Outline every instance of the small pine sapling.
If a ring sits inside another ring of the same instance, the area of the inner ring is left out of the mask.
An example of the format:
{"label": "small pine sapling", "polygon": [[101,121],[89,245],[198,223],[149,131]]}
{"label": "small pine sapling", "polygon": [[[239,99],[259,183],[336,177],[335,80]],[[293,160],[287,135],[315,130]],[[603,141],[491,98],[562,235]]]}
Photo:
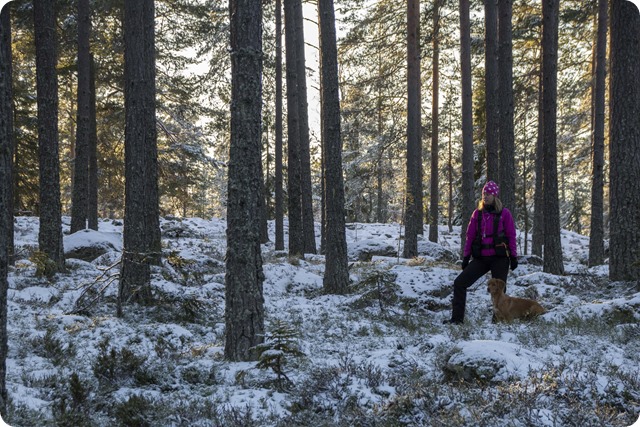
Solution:
{"label": "small pine sapling", "polygon": [[269,334],[268,332],[266,342],[255,347],[259,354],[259,359],[256,366],[261,369],[271,369],[277,374],[277,384],[280,389],[284,388],[285,384],[293,384],[284,371],[287,363],[287,358],[291,356],[297,357],[304,356],[304,353],[300,351],[297,344],[298,332],[288,323],[277,318],[273,323],[273,330]]}

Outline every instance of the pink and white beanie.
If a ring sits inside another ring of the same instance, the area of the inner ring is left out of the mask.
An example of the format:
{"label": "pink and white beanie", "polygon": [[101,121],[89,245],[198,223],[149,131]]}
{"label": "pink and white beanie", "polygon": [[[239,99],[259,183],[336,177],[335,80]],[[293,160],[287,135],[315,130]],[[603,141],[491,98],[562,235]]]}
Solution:
{"label": "pink and white beanie", "polygon": [[499,193],[499,186],[493,181],[488,181],[483,188],[482,192],[485,194],[489,194],[497,197]]}

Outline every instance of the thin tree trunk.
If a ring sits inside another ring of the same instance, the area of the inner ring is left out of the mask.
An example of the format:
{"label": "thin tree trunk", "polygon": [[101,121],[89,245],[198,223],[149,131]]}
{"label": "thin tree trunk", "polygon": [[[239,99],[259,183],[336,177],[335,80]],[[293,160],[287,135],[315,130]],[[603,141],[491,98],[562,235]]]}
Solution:
{"label": "thin tree trunk", "polygon": [[448,228],[450,235],[453,231],[454,202],[453,192],[453,168],[452,135],[451,114],[449,111],[448,141],[448,163],[447,167],[448,177],[448,201],[449,199],[448,208],[448,218],[447,222]]}
{"label": "thin tree trunk", "polygon": [[640,128],[640,88],[637,83],[640,79],[640,15],[635,5],[625,0],[611,0],[611,37],[610,118],[610,204],[611,208],[610,231],[610,280],[615,281],[625,281],[640,280],[640,226],[639,222],[640,202]]}
{"label": "thin tree trunk", "polygon": [[593,164],[591,210],[589,254],[589,266],[600,265],[604,263],[604,198],[603,194],[604,182],[605,108],[606,62],[606,44],[607,36],[608,4],[607,0],[598,0],[598,21],[597,32],[594,91],[593,96],[593,107],[594,111],[593,122]]}
{"label": "thin tree trunk", "polygon": [[499,123],[499,144],[500,148],[499,165],[500,198],[503,203],[511,212],[516,219],[515,177],[516,173],[514,138],[514,113],[512,31],[512,0],[499,0],[499,55],[498,59],[499,81],[499,112],[500,116]]}
{"label": "thin tree trunk", "polygon": [[77,40],[78,51],[77,58],[78,77],[77,94],[77,109],[76,136],[71,213],[71,234],[87,228],[88,210],[89,169],[90,121],[91,110],[90,106],[91,94],[91,70],[90,35],[91,28],[89,0],[77,0],[77,17],[78,21]]}
{"label": "thin tree trunk", "polygon": [[61,218],[58,127],[58,101],[56,67],[57,58],[56,53],[56,17],[54,0],[40,0],[33,3],[34,16],[36,56],[39,161],[40,169],[40,214],[39,247],[54,263],[58,271],[64,271],[64,259]]}
{"label": "thin tree trunk", "polygon": [[301,0],[293,0],[295,33],[297,95],[298,103],[298,111],[300,131],[300,169],[302,204],[303,237],[304,253],[316,254],[315,232],[312,197],[312,191],[310,155],[309,124],[307,94],[305,53],[304,22]]}
{"label": "thin tree trunk", "polygon": [[532,236],[532,254],[539,257],[543,257],[544,233],[544,149],[543,139],[544,135],[543,126],[544,111],[543,106],[543,87],[542,64],[542,58],[540,58],[540,63],[538,93],[538,118],[537,135],[535,151],[535,182],[534,205],[534,212]]}
{"label": "thin tree trunk", "polygon": [[230,0],[231,32],[232,93],[231,112],[231,137],[229,167],[227,221],[227,243],[225,286],[225,357],[232,361],[247,361],[257,358],[256,346],[264,341],[264,301],[262,287],[264,278],[260,242],[260,226],[258,220],[259,200],[264,195],[260,192],[261,146],[262,68],[262,5],[260,0]]}
{"label": "thin tree trunk", "polygon": [[284,0],[285,24],[287,103],[287,147],[288,159],[287,164],[288,186],[289,252],[289,256],[303,256],[304,248],[302,208],[301,171],[300,146],[300,127],[299,122],[296,56],[297,56],[295,45],[296,34],[295,21],[294,0]]}
{"label": "thin tree trunk", "polygon": [[417,235],[423,235],[422,169],[421,121],[420,100],[420,80],[419,23],[420,11],[419,0],[408,0],[407,19],[408,32],[407,37],[407,88],[408,92],[407,113],[407,163],[406,204],[405,236],[403,257],[408,258],[417,257]]}
{"label": "thin tree trunk", "polygon": [[95,67],[95,62],[93,56],[91,56],[90,97],[90,122],[89,143],[89,178],[88,201],[88,227],[94,230],[98,230],[98,186],[97,139],[96,95],[95,78],[96,80]]}
{"label": "thin tree trunk", "polygon": [[[462,215],[463,221],[471,216],[474,209],[474,167],[472,89],[471,62],[470,14],[470,0],[459,0],[460,18],[460,37],[461,41],[460,46],[461,63],[462,121]],[[463,222],[461,230],[461,243],[460,254],[465,246],[466,234],[466,224]]]}
{"label": "thin tree trunk", "polygon": [[0,413],[7,414],[7,404],[8,394],[6,386],[6,361],[8,353],[8,335],[7,331],[8,305],[7,299],[8,291],[8,267],[11,261],[13,241],[12,178],[13,126],[12,79],[11,25],[10,20],[10,6],[6,5],[2,9],[0,16]]}
{"label": "thin tree trunk", "polygon": [[485,129],[486,141],[487,180],[492,180],[499,181],[499,122],[498,83],[499,79],[498,70],[498,41],[497,26],[498,22],[497,13],[497,0],[485,0],[484,4],[485,16],[485,103],[486,127]]}
{"label": "thin tree trunk", "polygon": [[333,294],[344,294],[348,291],[349,279],[346,238],[345,233],[344,188],[342,170],[342,151],[337,54],[334,6],[333,0],[319,0],[318,5],[318,14],[320,34],[321,67],[323,114],[323,120],[322,124],[324,139],[324,144],[326,204],[326,267],[323,282],[325,292]]}
{"label": "thin tree trunk", "polygon": [[429,240],[433,242],[438,242],[439,202],[439,145],[439,35],[440,21],[439,0],[435,0],[434,5],[433,29],[433,87],[432,110],[432,129],[431,152],[431,184],[430,188],[431,192],[430,198],[429,219]]}
{"label": "thin tree trunk", "polygon": [[557,87],[558,31],[559,0],[543,0],[543,37],[542,41],[543,55],[543,124],[544,168],[544,210],[545,214],[544,227],[545,242],[544,247],[544,260],[543,271],[551,274],[560,275],[564,274],[562,250],[560,235],[560,223],[558,189],[557,154],[556,126],[557,114]]}
{"label": "thin tree trunk", "polygon": [[283,188],[283,111],[282,100],[283,96],[282,81],[282,24],[281,20],[282,12],[282,4],[281,0],[276,0],[276,9],[275,13],[276,19],[276,71],[275,118],[275,250],[284,250],[284,230],[283,221],[284,211]]}

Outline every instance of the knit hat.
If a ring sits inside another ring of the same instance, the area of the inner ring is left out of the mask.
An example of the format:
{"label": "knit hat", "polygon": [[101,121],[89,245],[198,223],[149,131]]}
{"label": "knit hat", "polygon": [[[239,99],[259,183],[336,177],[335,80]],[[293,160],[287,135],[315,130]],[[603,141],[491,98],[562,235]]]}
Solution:
{"label": "knit hat", "polygon": [[489,194],[494,196],[498,196],[499,192],[499,186],[493,181],[488,181],[483,188],[482,192],[485,194]]}

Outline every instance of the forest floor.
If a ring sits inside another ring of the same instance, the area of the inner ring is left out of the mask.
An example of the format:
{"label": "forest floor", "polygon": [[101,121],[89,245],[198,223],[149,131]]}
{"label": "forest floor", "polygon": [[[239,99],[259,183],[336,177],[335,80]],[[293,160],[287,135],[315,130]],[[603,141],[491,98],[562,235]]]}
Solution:
{"label": "forest floor", "polygon": [[[439,227],[439,243],[419,241],[420,257],[408,260],[396,257],[401,244],[399,224],[348,224],[347,236],[352,284],[349,295],[335,296],[322,293],[324,256],[310,255],[295,260],[273,249],[273,243],[263,244],[266,350],[262,368],[255,362],[233,363],[224,360],[224,257],[226,249],[225,220],[163,218],[163,265],[153,267],[152,285],[155,302],[151,306],[125,305],[123,318],[116,317],[117,274],[121,248],[122,221],[101,220],[98,231],[65,235],[66,253],[84,246],[101,247],[104,253],[91,261],[67,258],[67,272],[48,277],[39,275],[44,263],[37,255],[38,218],[18,217],[15,224],[17,262],[9,272],[7,385],[10,401],[4,421],[12,426],[491,426],[629,426],[638,420],[640,409],[640,283],[609,282],[607,265],[587,269],[588,237],[562,231],[565,276],[546,275],[535,257],[525,257],[509,278],[507,293],[536,299],[549,311],[534,321],[493,324],[485,277],[469,290],[465,325],[442,325],[449,316],[452,284],[460,269],[457,253],[460,228]],[[68,233],[69,218],[64,218],[63,232]]]}

